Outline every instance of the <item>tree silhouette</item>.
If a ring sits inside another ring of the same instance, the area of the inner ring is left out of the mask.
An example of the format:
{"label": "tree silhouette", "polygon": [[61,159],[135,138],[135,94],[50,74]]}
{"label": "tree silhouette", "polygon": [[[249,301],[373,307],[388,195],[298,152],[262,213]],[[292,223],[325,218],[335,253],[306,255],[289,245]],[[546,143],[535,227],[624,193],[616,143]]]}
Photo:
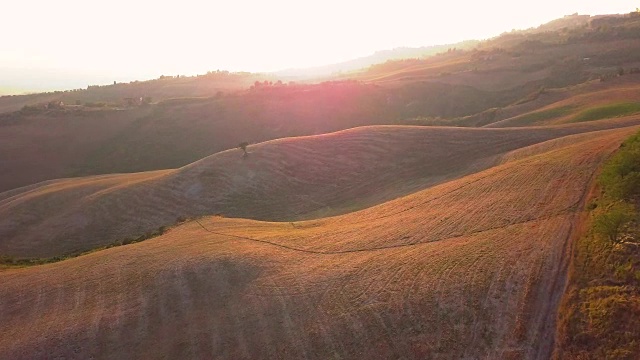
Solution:
{"label": "tree silhouette", "polygon": [[248,155],[246,148],[248,147],[249,143],[245,141],[239,144],[238,143],[238,148],[242,149],[244,153],[243,157],[247,157]]}

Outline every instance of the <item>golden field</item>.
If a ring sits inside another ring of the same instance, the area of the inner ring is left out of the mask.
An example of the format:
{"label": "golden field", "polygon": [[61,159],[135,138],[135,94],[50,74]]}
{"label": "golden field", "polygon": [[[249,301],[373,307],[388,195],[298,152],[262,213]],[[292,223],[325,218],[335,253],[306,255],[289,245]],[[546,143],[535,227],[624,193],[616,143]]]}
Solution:
{"label": "golden field", "polygon": [[[551,354],[556,305],[563,292],[570,240],[594,173],[602,162],[637,126],[568,136],[505,151],[484,169],[443,181],[425,189],[357,212],[305,221],[269,222],[209,216],[185,223],[156,238],[144,242],[101,251],[56,263],[0,272],[2,287],[0,358],[58,357],[81,358],[165,357],[294,358],[545,358]],[[269,144],[253,147],[248,159],[243,161],[238,151],[228,153],[243,166],[269,152]],[[160,172],[136,176],[145,187],[172,174]],[[90,202],[93,193],[117,191],[117,182],[110,187],[90,185],[84,200]],[[179,171],[186,172],[214,160],[209,158]],[[502,140],[507,142],[518,132],[502,131]],[[109,177],[84,180],[109,183]],[[284,140],[292,145],[305,139]]]}

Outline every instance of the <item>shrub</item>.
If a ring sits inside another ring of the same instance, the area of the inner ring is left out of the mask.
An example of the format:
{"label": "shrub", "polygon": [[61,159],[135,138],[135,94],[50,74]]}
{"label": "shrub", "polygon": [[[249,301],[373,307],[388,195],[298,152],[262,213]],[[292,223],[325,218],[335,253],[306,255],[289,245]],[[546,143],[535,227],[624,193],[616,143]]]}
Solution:
{"label": "shrub", "polygon": [[618,200],[633,197],[640,195],[640,135],[634,135],[622,144],[622,150],[616,153],[606,164],[599,179],[599,183],[605,193],[614,200]]}
{"label": "shrub", "polygon": [[612,243],[618,243],[620,240],[619,236],[626,225],[635,218],[635,211],[633,205],[622,202],[618,202],[613,204],[604,212],[597,215],[594,220],[593,229],[597,233],[608,238]]}

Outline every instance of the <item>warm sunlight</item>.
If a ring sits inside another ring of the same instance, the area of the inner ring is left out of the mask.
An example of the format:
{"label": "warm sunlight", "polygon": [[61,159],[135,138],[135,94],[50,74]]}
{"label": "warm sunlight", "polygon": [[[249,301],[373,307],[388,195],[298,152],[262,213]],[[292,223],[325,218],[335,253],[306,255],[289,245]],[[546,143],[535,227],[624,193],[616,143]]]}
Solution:
{"label": "warm sunlight", "polygon": [[343,1],[302,2],[289,0],[261,1],[220,1],[210,2],[189,0],[174,2],[116,0],[103,5],[77,0],[46,1],[38,0],[24,0],[2,5],[4,16],[0,25],[2,44],[0,50],[0,88],[51,88],[46,83],[65,88],[81,83],[83,87],[90,78],[96,83],[157,77],[162,74],[196,74],[217,69],[260,72],[325,65],[371,54],[375,51],[405,46],[420,46],[451,43],[463,40],[488,38],[509,30],[527,28],[575,12],[584,14],[625,13],[635,9],[636,1],[622,0],[596,2],[575,0],[528,3],[497,1],[449,1],[433,3],[401,0],[391,2]]}
{"label": "warm sunlight", "polygon": [[423,359],[552,360],[640,359],[640,11],[636,0],[476,1],[272,1],[3,0],[0,33],[0,359],[352,360]]}

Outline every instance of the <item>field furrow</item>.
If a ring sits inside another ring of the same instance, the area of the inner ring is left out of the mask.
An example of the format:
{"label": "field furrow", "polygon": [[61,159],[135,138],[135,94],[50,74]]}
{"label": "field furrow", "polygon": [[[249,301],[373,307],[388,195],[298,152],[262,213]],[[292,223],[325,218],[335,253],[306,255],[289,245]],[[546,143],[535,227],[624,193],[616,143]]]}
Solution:
{"label": "field furrow", "polygon": [[[104,250],[57,263],[0,272],[0,358],[158,358],[336,358],[482,358],[533,359],[545,358],[549,340],[545,334],[554,321],[558,290],[562,291],[564,261],[575,218],[582,208],[584,196],[599,165],[634,129],[628,128],[579,136],[531,151],[529,156],[518,155],[499,165],[370,208],[330,218],[291,222],[270,222],[209,216],[185,223],[156,238],[139,243]],[[142,207],[143,214],[154,209]]]}

